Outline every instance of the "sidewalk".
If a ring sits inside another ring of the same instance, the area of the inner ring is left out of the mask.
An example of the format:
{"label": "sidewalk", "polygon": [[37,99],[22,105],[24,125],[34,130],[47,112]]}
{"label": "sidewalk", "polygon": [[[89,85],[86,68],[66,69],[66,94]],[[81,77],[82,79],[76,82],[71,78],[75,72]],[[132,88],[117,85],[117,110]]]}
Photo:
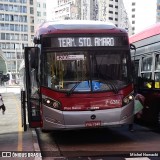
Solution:
{"label": "sidewalk", "polygon": [[19,159],[40,160],[43,158],[40,158],[41,155],[35,130],[33,129],[28,129],[25,133],[23,130],[21,122],[21,115],[20,94],[20,89],[18,88],[10,90],[6,89],[6,88],[1,86],[0,89],[0,93],[2,94],[5,106],[6,106],[6,111],[4,116],[0,110],[0,159],[5,160]]}

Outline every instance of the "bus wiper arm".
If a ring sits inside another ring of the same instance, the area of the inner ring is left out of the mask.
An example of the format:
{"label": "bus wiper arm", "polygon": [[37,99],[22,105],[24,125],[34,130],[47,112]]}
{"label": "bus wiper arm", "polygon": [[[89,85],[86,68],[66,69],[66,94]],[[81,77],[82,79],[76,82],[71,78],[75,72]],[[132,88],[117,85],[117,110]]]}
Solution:
{"label": "bus wiper arm", "polygon": [[77,82],[66,94],[68,96],[70,96],[76,88],[81,82],[82,81]]}
{"label": "bus wiper arm", "polygon": [[118,90],[115,84],[116,83],[110,82],[109,83],[112,87],[115,93],[117,94],[118,92]]}
{"label": "bus wiper arm", "polygon": [[[112,89],[114,92],[115,93],[117,94],[118,92],[118,90],[115,84],[106,80],[107,79],[103,79],[103,81],[101,78],[102,82],[106,82],[104,83],[110,86],[109,88]],[[110,87],[111,87],[112,88],[110,88]]]}
{"label": "bus wiper arm", "polygon": [[[107,85],[109,84],[111,86],[112,90],[117,94],[118,93],[118,90],[115,84],[112,82],[110,82],[105,77],[103,74],[101,74],[101,72],[98,73],[100,74],[101,77],[103,77],[101,78]],[[103,78],[103,79],[102,78]]]}
{"label": "bus wiper arm", "polygon": [[113,82],[109,82],[101,72],[98,72],[101,77],[103,78],[104,82],[108,85],[109,84],[114,92],[117,94],[118,92],[118,90],[116,86]]}

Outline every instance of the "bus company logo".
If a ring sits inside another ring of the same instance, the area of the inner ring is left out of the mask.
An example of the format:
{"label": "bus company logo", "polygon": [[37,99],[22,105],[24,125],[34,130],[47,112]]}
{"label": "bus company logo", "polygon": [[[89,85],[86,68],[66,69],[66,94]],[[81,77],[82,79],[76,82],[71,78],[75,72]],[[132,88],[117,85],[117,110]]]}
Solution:
{"label": "bus company logo", "polygon": [[106,99],[105,104],[108,105],[121,105],[121,100],[113,99]]}

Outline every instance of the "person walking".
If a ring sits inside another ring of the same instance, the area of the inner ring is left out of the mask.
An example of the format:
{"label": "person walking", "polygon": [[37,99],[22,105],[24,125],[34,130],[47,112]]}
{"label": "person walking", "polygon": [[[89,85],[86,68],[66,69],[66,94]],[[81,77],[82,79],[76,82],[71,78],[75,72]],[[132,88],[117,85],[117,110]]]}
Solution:
{"label": "person walking", "polygon": [[[136,94],[135,99],[135,100],[139,100],[140,103],[144,106],[145,101],[145,97],[144,96],[140,94]],[[133,132],[134,131],[133,127],[133,123],[131,124],[129,124],[129,131]],[[137,113],[135,114],[138,116],[140,116],[142,114],[142,110],[141,110]]]}
{"label": "person walking", "polygon": [[0,93],[0,111],[2,108],[2,114],[4,114],[6,109],[5,104],[4,106],[2,95]]}

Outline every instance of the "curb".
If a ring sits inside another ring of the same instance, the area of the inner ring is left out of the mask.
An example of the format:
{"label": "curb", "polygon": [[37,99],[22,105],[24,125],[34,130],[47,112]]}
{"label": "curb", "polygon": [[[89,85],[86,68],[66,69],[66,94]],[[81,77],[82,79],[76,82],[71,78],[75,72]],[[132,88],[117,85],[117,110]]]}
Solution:
{"label": "curb", "polygon": [[[38,141],[37,135],[35,129],[31,129],[33,138],[33,143],[34,151],[37,152],[41,153],[41,152]],[[42,157],[35,157],[34,160],[42,160]]]}

